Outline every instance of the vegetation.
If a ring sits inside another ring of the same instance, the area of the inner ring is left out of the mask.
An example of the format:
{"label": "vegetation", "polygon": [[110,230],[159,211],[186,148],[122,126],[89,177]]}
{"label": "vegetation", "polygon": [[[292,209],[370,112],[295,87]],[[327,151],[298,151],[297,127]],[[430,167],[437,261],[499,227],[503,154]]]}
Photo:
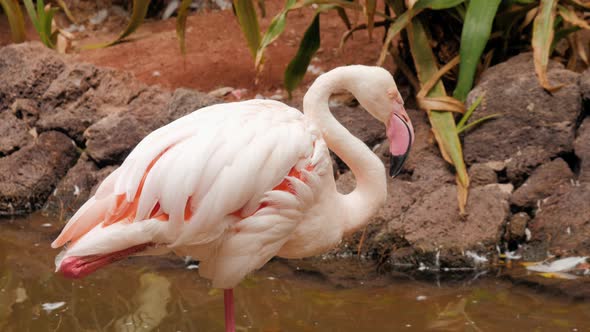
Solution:
{"label": "vegetation", "polygon": [[[286,0],[284,7],[272,20],[267,30],[261,32],[257,12],[264,16],[264,1],[244,0],[233,0],[234,12],[243,31],[257,71],[263,70],[265,49],[284,32],[290,12],[306,7],[313,7],[315,12],[299,46],[297,53],[286,69],[284,79],[285,88],[291,93],[301,81],[313,56],[320,46],[320,24],[323,12],[336,11],[348,29],[343,31],[342,46],[355,33],[365,29],[371,38],[377,28],[383,27],[386,31],[378,65],[382,65],[387,59],[393,59],[399,70],[415,88],[417,104],[428,113],[433,133],[443,157],[456,168],[459,205],[462,211],[466,203],[469,180],[463,158],[459,134],[473,126],[467,122],[475,107],[465,112],[464,102],[478,75],[492,64],[502,61],[515,54],[532,49],[536,73],[542,87],[551,93],[560,88],[559,82],[550,82],[546,74],[549,57],[556,56],[571,68],[588,65],[588,55],[577,30],[590,28],[585,18],[590,12],[590,2],[585,0],[385,0],[383,4],[374,0]],[[50,26],[56,8],[45,6],[42,0],[38,0],[36,9],[31,0],[24,0],[25,7],[42,41],[50,48],[55,45],[55,33]],[[17,0],[0,0],[0,4],[7,15],[14,42],[22,42],[25,38],[23,17]],[[136,30],[146,15],[150,0],[134,0],[132,16],[126,29],[114,41],[91,47],[103,47],[118,43]],[[178,10],[177,31],[181,50],[184,54],[186,19],[192,0],[182,0]],[[354,26],[346,13],[357,12],[363,15],[363,21]],[[56,3],[68,13],[67,8],[61,0]],[[465,113],[457,122],[455,113]]]}

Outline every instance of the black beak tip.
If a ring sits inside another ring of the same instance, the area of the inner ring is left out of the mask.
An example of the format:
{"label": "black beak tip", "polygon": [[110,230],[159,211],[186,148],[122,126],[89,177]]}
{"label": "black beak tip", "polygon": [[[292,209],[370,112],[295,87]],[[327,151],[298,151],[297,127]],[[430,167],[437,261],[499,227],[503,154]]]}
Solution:
{"label": "black beak tip", "polygon": [[402,168],[403,165],[406,159],[408,154],[406,152],[406,154],[398,156],[391,155],[390,160],[390,166],[389,173],[390,177],[394,178],[395,177],[401,172]]}

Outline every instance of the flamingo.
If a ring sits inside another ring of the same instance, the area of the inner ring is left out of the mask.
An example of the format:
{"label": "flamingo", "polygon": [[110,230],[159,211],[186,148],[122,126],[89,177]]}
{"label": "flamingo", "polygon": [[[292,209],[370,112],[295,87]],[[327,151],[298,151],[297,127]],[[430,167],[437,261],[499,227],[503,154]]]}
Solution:
{"label": "flamingo", "polygon": [[[271,100],[254,100],[214,105],[196,111],[154,131],[142,140],[119,167],[102,182],[94,195],[74,214],[51,247],[67,246],[56,258],[56,270],[68,278],[83,277],[106,265],[132,255],[156,255],[171,252],[199,260],[199,275],[212,281],[212,287],[224,289],[225,321],[226,331],[235,331],[233,289],[248,273],[261,267],[273,257],[300,258],[319,254],[337,245],[343,237],[364,226],[387,198],[386,173],[383,163],[365,144],[350,133],[331,115],[328,102],[331,94],[342,89],[350,91],[371,115],[385,124],[391,155],[390,177],[398,174],[414,140],[413,128],[391,74],[383,68],[355,65],[334,69],[318,77],[303,98],[303,113],[280,102]],[[337,192],[329,149],[349,166],[357,181],[355,190],[345,195]]]}

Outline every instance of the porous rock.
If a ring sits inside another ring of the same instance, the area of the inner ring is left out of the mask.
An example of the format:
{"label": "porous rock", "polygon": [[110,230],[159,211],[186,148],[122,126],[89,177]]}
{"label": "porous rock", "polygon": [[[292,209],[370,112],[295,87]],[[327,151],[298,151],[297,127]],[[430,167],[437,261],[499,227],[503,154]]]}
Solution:
{"label": "porous rock", "polygon": [[[484,100],[472,117],[471,122],[495,113],[498,117],[487,121],[467,133],[464,138],[464,155],[467,163],[495,161],[505,161],[520,153],[526,155],[526,161],[517,163],[532,168],[564,152],[572,151],[576,122],[582,109],[580,90],[578,84],[579,74],[565,69],[555,61],[550,63],[548,74],[551,84],[564,84],[562,88],[550,94],[541,87],[534,70],[532,54],[526,53],[514,57],[507,61],[490,68],[485,72],[479,83],[468,95],[468,105],[480,96],[485,95]],[[508,176],[510,180],[518,181],[519,173],[516,167]]]}
{"label": "porous rock", "polygon": [[63,59],[54,52],[48,51],[46,47],[38,42],[15,44],[0,49],[0,110],[8,107],[18,98],[23,98],[37,100],[42,96],[52,82],[61,72],[66,67]]}
{"label": "porous rock", "polygon": [[497,183],[498,179],[496,172],[488,164],[476,163],[469,168],[468,173],[470,180],[470,185],[473,187],[481,186],[489,184]]}
{"label": "porous rock", "polygon": [[83,153],[75,164],[59,182],[52,194],[48,199],[44,207],[45,212],[58,214],[64,218],[72,215],[94,192],[98,184],[116,168],[115,166],[108,166],[100,170],[97,165],[90,159],[86,153]]}
{"label": "porous rock", "polygon": [[77,157],[77,151],[71,139],[59,132],[42,132],[34,143],[6,157],[0,159],[0,215],[11,215],[28,213],[41,207],[61,177],[63,177],[75,161]]}
{"label": "porous rock", "polygon": [[28,133],[28,129],[25,123],[21,121],[6,109],[5,111],[0,112],[0,157],[3,156],[8,155],[28,144],[32,141],[33,137]]}
{"label": "porous rock", "polygon": [[590,203],[590,184],[586,183],[572,186],[563,186],[557,189],[555,193],[544,201],[537,212],[535,218],[528,224],[532,234],[531,247],[529,250],[535,250],[560,256],[590,256]]}
{"label": "porous rock", "polygon": [[590,118],[586,118],[583,122],[579,128],[577,133],[577,137],[574,143],[574,148],[576,156],[579,158],[580,162],[579,171],[579,175],[578,180],[581,182],[590,182]]}
{"label": "porous rock", "polygon": [[536,169],[523,185],[518,188],[511,197],[511,203],[520,207],[532,207],[536,206],[538,201],[543,199],[551,195],[561,186],[570,185],[570,181],[574,178],[574,175],[566,162],[562,158],[558,158],[543,165]]}

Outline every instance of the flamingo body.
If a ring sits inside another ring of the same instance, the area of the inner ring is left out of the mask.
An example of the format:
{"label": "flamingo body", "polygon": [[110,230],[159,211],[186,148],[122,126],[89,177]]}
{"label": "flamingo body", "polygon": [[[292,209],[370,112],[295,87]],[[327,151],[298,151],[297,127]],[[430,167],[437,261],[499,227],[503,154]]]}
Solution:
{"label": "flamingo body", "polygon": [[[336,245],[344,235],[363,227],[384,202],[387,196],[386,172],[383,163],[366,145],[348,132],[330,113],[328,103],[331,92],[343,89],[350,90],[369,113],[385,124],[393,160],[390,175],[398,174],[413,142],[413,130],[394,81],[388,72],[378,67],[350,66],[335,69],[319,77],[304,97],[304,114],[280,102],[267,100],[255,100],[210,106],[183,117],[153,132],[141,141],[119,168],[106,178],[95,193],[73,216],[53,244],[54,248],[69,244],[56,259],[56,268],[68,277],[82,277],[108,264],[130,255],[154,255],[172,251],[180,255],[188,255],[200,261],[199,271],[202,276],[212,280],[213,287],[226,289],[226,321],[229,331],[233,331],[233,294],[230,290],[248,273],[262,266],[274,256],[297,258],[318,254]],[[338,155],[351,169],[358,185],[352,193],[342,195],[336,189],[329,149]]]}
{"label": "flamingo body", "polygon": [[231,288],[249,272],[260,267],[275,255],[293,258],[313,255],[336,244],[342,236],[339,228],[330,227],[321,211],[338,211],[337,203],[329,193],[336,193],[331,162],[326,144],[317,128],[305,120],[302,113],[279,102],[266,100],[253,100],[207,107],[175,121],[151,133],[132,152],[120,167],[101,184],[96,193],[71,219],[53,245],[60,246],[69,241],[76,242],[62,258],[92,256],[119,251],[146,243],[168,244],[149,248],[160,252],[170,250],[200,260],[200,274],[212,280],[214,287]]}

